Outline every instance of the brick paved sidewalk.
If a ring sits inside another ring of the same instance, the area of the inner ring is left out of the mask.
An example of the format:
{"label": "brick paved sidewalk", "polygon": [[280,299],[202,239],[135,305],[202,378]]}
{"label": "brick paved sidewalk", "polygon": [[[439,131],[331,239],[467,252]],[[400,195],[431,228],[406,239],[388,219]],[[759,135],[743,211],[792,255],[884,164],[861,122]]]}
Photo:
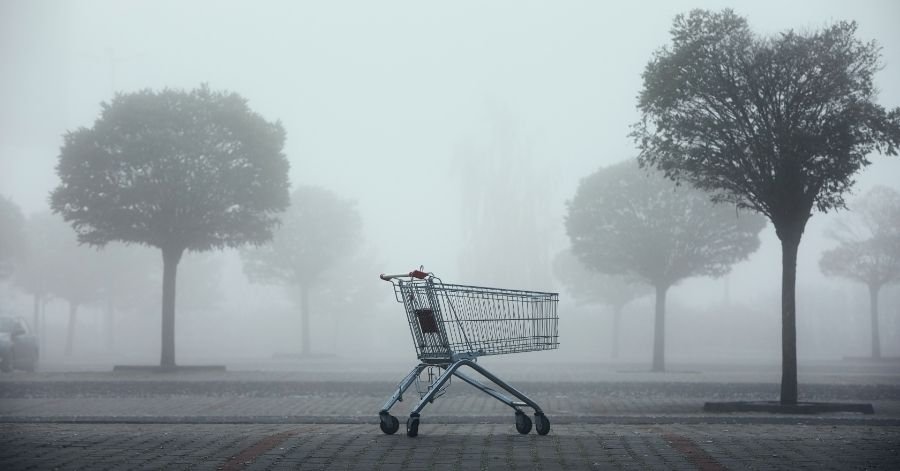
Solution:
{"label": "brick paved sidewalk", "polygon": [[402,419],[417,398],[414,391],[391,412],[401,419],[401,431],[390,437],[379,432],[376,413],[395,385],[394,381],[374,381],[370,375],[350,381],[310,381],[312,373],[230,372],[224,375],[115,375],[110,373],[10,375],[0,380],[0,470],[35,469],[397,469],[430,470],[507,469],[900,469],[900,387],[892,381],[856,386],[852,376],[838,377],[834,384],[810,384],[801,386],[801,399],[874,403],[876,415],[828,414],[811,417],[764,414],[704,414],[703,401],[775,399],[778,385],[758,382],[663,381],[545,382],[523,380],[513,383],[542,405],[552,422],[549,436],[518,435],[510,408],[464,384],[453,383],[447,394],[425,409],[418,438],[405,437]]}
{"label": "brick paved sidewalk", "polygon": [[606,425],[578,424],[554,426],[548,436],[518,435],[511,425],[449,425],[423,424],[418,437],[411,439],[400,433],[388,437],[369,425],[296,425],[292,426],[16,424],[0,424],[0,467],[6,470],[45,469],[135,469],[254,470],[304,469],[419,470],[505,470],[682,469],[686,470],[749,469],[900,469],[900,427],[763,425]]}

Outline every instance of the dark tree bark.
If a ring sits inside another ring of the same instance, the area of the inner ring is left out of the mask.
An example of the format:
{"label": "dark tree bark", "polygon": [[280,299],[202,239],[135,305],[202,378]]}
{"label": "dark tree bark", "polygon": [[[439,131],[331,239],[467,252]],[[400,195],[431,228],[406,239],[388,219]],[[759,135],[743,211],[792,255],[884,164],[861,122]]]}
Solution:
{"label": "dark tree bark", "polygon": [[669,285],[656,285],[656,294],[655,319],[652,371],[657,372],[665,372],[665,313],[666,295]]}
{"label": "dark tree bark", "polygon": [[881,286],[874,284],[869,284],[870,305],[871,327],[871,343],[872,359],[881,359],[881,352],[879,332],[878,298]]}
{"label": "dark tree bark", "polygon": [[307,284],[301,284],[300,288],[301,320],[301,352],[305,357],[311,353],[310,336],[310,326],[309,297],[309,288]]}
{"label": "dark tree bark", "polygon": [[779,234],[782,246],[782,364],[781,397],[780,402],[785,405],[796,404],[798,399],[797,357],[796,338],[796,305],[795,296],[797,255],[800,239],[800,235],[789,234],[785,235]]}
{"label": "dark tree bark", "polygon": [[73,352],[74,335],[77,318],[77,314],[78,304],[69,300],[69,316],[65,348],[65,356],[71,356]]}
{"label": "dark tree bark", "polygon": [[176,281],[177,267],[183,252],[183,248],[164,248],[162,252],[164,265],[162,303],[162,316],[161,335],[162,343],[160,367],[165,368],[175,368],[175,315]]}

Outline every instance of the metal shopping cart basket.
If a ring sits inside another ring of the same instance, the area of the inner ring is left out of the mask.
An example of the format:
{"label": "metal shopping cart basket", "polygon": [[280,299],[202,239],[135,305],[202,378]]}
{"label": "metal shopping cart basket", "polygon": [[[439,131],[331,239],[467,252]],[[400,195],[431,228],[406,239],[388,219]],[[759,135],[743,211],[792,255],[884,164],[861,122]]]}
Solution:
{"label": "metal shopping cart basket", "polygon": [[[550,421],[535,402],[476,363],[478,356],[494,355],[554,349],[558,348],[558,293],[536,292],[461,285],[444,283],[432,274],[417,270],[407,274],[395,275],[381,275],[382,279],[392,283],[397,301],[404,305],[419,362],[401,382],[379,412],[381,431],[393,435],[399,428],[399,420],[388,412],[412,384],[416,383],[420,399],[407,420],[407,436],[417,437],[420,414],[425,406],[444,393],[451,377],[455,376],[514,409],[516,429],[521,434],[529,434],[533,423],[521,408],[533,408],[537,434],[544,435],[550,431]],[[462,365],[471,368],[510,394],[514,399],[460,371]]]}

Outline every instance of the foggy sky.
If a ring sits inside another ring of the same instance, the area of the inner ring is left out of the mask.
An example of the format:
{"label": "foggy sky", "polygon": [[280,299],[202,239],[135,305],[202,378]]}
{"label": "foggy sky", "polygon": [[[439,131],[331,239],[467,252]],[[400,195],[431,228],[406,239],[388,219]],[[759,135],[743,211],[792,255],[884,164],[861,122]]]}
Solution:
{"label": "foggy sky", "polygon": [[[385,271],[407,270],[421,263],[450,279],[457,273],[462,232],[459,227],[461,192],[454,152],[467,143],[489,141],[497,107],[513,116],[539,172],[549,173],[543,193],[554,213],[553,252],[568,245],[562,225],[565,200],[572,197],[579,180],[599,168],[637,155],[627,127],[639,118],[634,106],[642,71],[654,50],[668,43],[671,18],[693,8],[734,8],[757,32],[772,33],[788,28],[815,29],[841,19],[859,21],[859,38],[877,40],[883,48],[884,69],[876,76],[882,105],[900,106],[900,3],[893,1],[798,1],[520,2],[393,2],[55,1],[6,0],[0,3],[0,152],[0,192],[12,198],[26,214],[47,209],[47,194],[58,181],[53,170],[64,131],[92,125],[101,101],[110,100],[114,90],[128,92],[144,88],[193,88],[204,82],[240,93],[268,120],[281,119],[287,132],[285,151],[291,163],[291,184],[317,184],[358,201],[369,242],[386,264]],[[736,295],[778,291],[780,250],[771,227],[766,228],[762,249],[736,268],[730,282]],[[829,218],[817,214],[810,222],[801,245],[799,285],[823,281],[816,264],[822,249],[830,243],[821,236]],[[900,188],[900,160],[875,158],[875,163],[858,177],[857,196],[876,183]],[[688,282],[684,288],[708,289],[709,283]]]}

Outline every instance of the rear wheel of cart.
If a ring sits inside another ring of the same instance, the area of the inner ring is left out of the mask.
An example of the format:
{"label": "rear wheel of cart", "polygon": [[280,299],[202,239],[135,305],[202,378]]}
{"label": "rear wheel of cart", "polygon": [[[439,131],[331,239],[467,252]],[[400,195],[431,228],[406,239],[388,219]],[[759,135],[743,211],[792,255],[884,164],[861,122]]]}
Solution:
{"label": "rear wheel of cart", "polygon": [[542,413],[535,413],[535,429],[539,435],[546,435],[550,430],[550,422],[548,418]]}
{"label": "rear wheel of cart", "polygon": [[516,411],[515,418],[515,423],[517,431],[521,434],[527,434],[531,431],[532,427],[532,421],[524,412],[520,411]]}
{"label": "rear wheel of cart", "polygon": [[399,428],[399,420],[395,417],[388,414],[384,414],[380,416],[380,427],[382,431],[386,434],[391,435],[395,433]]}
{"label": "rear wheel of cart", "polygon": [[411,416],[407,421],[407,437],[416,437],[418,434],[419,420],[419,416]]}

